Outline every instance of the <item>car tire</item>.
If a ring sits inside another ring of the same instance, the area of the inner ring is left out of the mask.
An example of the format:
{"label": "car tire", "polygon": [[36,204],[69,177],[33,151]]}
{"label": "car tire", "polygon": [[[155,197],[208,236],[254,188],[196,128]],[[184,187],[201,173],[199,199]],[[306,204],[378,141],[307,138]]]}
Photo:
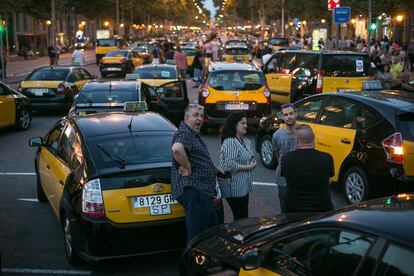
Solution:
{"label": "car tire", "polygon": [[348,169],[345,173],[342,179],[342,183],[344,195],[347,202],[353,204],[366,200],[368,197],[369,191],[369,187],[368,178],[363,170],[359,167],[353,166]]}
{"label": "car tire", "polygon": [[259,148],[260,158],[262,163],[266,168],[271,169],[275,169],[277,166],[277,161],[273,151],[272,142],[272,138],[270,135],[266,135],[261,138],[261,139],[259,143]]}
{"label": "car tire", "polygon": [[71,222],[69,217],[65,215],[63,215],[62,219],[63,225],[62,223],[63,228],[64,240],[65,251],[66,253],[67,259],[70,264],[75,266],[81,263],[81,260],[79,256],[79,252],[74,241],[73,230],[73,223]]}
{"label": "car tire", "polygon": [[37,198],[39,202],[46,202],[47,198],[42,187],[41,182],[38,171],[38,169],[36,173],[37,185]]}
{"label": "car tire", "polygon": [[16,128],[21,131],[23,131],[27,130],[30,126],[32,118],[30,112],[27,108],[21,108],[21,110],[19,112],[17,117],[16,118]]}

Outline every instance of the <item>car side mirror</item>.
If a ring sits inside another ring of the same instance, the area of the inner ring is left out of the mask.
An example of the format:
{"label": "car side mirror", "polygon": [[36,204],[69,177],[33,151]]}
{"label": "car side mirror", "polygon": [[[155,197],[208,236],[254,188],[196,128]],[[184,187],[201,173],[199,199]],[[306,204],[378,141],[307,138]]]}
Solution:
{"label": "car side mirror", "polygon": [[29,146],[34,147],[38,147],[42,145],[43,145],[43,138],[41,137],[32,137],[34,138],[30,138],[29,141]]}
{"label": "car side mirror", "polygon": [[258,248],[255,248],[251,249],[242,254],[241,258],[242,262],[242,265],[243,269],[247,271],[256,269],[260,267],[261,267],[262,262],[263,258],[263,254],[262,254],[261,250],[257,249]]}

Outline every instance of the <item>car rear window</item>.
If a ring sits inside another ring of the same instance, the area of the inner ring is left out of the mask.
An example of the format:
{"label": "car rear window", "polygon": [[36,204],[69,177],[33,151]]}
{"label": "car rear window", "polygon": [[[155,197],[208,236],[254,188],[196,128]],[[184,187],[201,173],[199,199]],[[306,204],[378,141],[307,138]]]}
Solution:
{"label": "car rear window", "polygon": [[278,67],[278,72],[285,73],[294,73],[299,70],[303,71],[304,69],[308,69],[312,75],[316,74],[318,66],[319,56],[318,54],[300,54],[290,53],[286,53],[280,57],[280,63]]}
{"label": "car rear window", "polygon": [[128,53],[127,51],[111,51],[107,53],[106,56],[107,57],[127,57]]}
{"label": "car rear window", "polygon": [[406,140],[408,140],[414,142],[414,111],[412,112],[407,112],[400,115],[398,117],[400,120],[400,126],[403,138]]}
{"label": "car rear window", "polygon": [[67,77],[70,71],[69,69],[63,68],[43,68],[45,69],[40,69],[34,72],[28,76],[27,80],[44,80],[57,81],[61,81],[66,80]]}
{"label": "car rear window", "polygon": [[233,47],[245,47],[247,48],[248,46],[246,42],[238,41],[230,41],[226,42],[226,47],[232,48]]}
{"label": "car rear window", "polygon": [[138,101],[138,94],[137,90],[119,90],[105,91],[99,90],[91,91],[87,91],[83,90],[79,95],[76,102],[77,104],[80,103],[122,103],[132,101]]}
{"label": "car rear window", "polygon": [[142,133],[132,132],[132,134],[128,133],[101,136],[90,144],[91,153],[98,169],[110,168],[119,166],[119,164],[100,149],[102,147],[112,156],[116,156],[123,159],[126,165],[155,163],[160,162],[171,162],[172,158],[171,151],[172,134],[167,134],[149,135]]}
{"label": "car rear window", "polygon": [[249,54],[249,52],[247,48],[229,48],[231,49],[226,49],[226,54],[231,55],[245,55]]}
{"label": "car rear window", "polygon": [[288,41],[286,39],[276,38],[272,38],[274,39],[269,39],[269,43],[274,46],[285,46],[289,45]]}
{"label": "car rear window", "polygon": [[324,72],[324,76],[333,77],[360,77],[367,76],[367,73],[370,66],[370,62],[369,61],[368,56],[362,55],[346,55],[343,54],[339,55],[323,55],[322,68]]}
{"label": "car rear window", "polygon": [[265,85],[265,81],[263,76],[260,72],[248,71],[221,71],[217,72],[212,72],[209,77],[208,81],[208,85],[214,89],[217,90],[256,90],[260,88]]}
{"label": "car rear window", "polygon": [[117,41],[113,39],[98,39],[96,43],[98,45],[96,46],[110,47],[117,46]]}
{"label": "car rear window", "polygon": [[151,67],[149,68],[140,68],[135,70],[134,73],[139,75],[138,79],[176,79],[177,77],[176,70],[172,68]]}

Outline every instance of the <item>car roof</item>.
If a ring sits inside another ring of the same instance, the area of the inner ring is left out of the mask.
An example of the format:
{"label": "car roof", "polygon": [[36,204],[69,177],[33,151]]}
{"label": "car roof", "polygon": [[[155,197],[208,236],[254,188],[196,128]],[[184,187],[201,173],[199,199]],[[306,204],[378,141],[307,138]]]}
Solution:
{"label": "car roof", "polygon": [[166,64],[156,64],[150,65],[146,64],[148,65],[143,65],[136,68],[137,69],[143,69],[147,68],[151,69],[156,68],[166,68],[177,69],[177,66],[176,65]]}
{"label": "car roof", "polygon": [[83,86],[82,91],[100,90],[104,91],[115,90],[119,91],[120,90],[137,90],[139,89],[138,82],[136,81],[132,81],[121,80],[117,81],[90,81]]}
{"label": "car roof", "polygon": [[351,228],[369,232],[375,235],[384,236],[389,239],[393,240],[414,246],[414,222],[412,218],[414,217],[414,194],[402,194],[394,196],[376,199],[341,208],[323,215],[304,222],[304,224],[338,223]]}
{"label": "car roof", "polygon": [[147,132],[158,131],[175,132],[176,128],[172,123],[159,114],[153,112],[145,111],[143,112],[130,112],[132,113],[120,112],[96,113],[88,115],[68,117],[69,120],[73,120],[79,128],[82,134],[85,139],[98,136],[121,133],[130,133],[129,125],[132,121],[131,128],[131,132]]}
{"label": "car roof", "polygon": [[209,71],[216,71],[233,70],[237,70],[256,71],[260,71],[256,67],[250,64],[242,63],[229,63],[219,62],[215,62],[210,65]]}
{"label": "car roof", "polygon": [[81,68],[83,67],[75,66],[42,66],[37,68],[34,70],[47,69],[65,69],[72,70],[77,68]]}

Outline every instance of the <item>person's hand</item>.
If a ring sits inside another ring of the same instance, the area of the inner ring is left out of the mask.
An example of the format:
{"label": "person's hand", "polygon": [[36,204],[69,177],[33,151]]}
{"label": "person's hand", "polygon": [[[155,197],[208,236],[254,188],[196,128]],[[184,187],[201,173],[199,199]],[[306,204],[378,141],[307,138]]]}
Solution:
{"label": "person's hand", "polygon": [[252,159],[250,165],[249,163],[250,169],[254,169],[257,165],[257,163],[255,159]]}
{"label": "person's hand", "polygon": [[180,166],[178,170],[179,174],[182,176],[187,176],[191,175],[191,169],[188,169],[182,166]]}

